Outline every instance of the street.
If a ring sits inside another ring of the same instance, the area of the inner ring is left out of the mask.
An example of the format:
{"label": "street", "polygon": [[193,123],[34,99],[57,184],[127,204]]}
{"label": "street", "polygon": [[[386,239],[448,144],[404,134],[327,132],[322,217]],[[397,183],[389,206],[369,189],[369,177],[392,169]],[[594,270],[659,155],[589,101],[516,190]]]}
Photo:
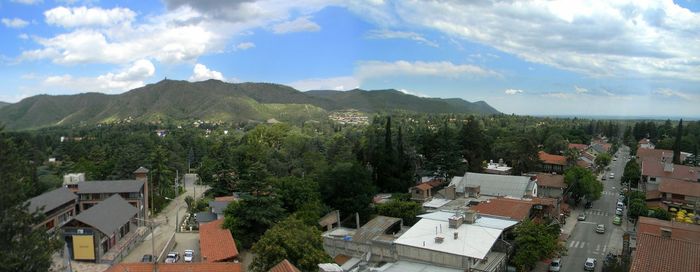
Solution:
{"label": "street", "polygon": [[[161,213],[152,219],[155,223],[153,232],[155,237],[155,251],[151,241],[151,235],[149,234],[140,245],[130,252],[123,262],[131,263],[132,262],[140,262],[143,255],[147,254],[158,255],[165,245],[167,241],[173,234],[176,228],[177,220],[186,214],[186,205],[183,199],[188,195],[199,199],[208,188],[204,185],[195,185],[196,174],[185,174],[184,181],[185,193],[177,197],[166,206]],[[198,252],[199,248],[191,248]],[[180,238],[176,235],[176,241]]]}
{"label": "street", "polygon": [[[629,152],[629,148],[624,146],[617,151],[617,159],[610,162],[610,171],[604,171],[603,175],[606,175],[606,180],[602,180],[604,187],[601,198],[593,203],[590,209],[583,209],[583,203],[578,207],[576,207],[577,213],[584,212],[586,219],[577,223],[573,231],[569,237],[565,245],[568,251],[567,255],[562,258],[562,271],[568,271],[583,270],[584,263],[588,257],[597,259],[597,263],[595,271],[602,271],[603,262],[607,253],[612,252],[616,254],[620,254],[622,250],[622,237],[624,230],[619,226],[612,224],[613,219],[615,216],[615,211],[618,195],[620,191],[620,181]],[[600,234],[595,232],[596,227],[599,223],[605,225],[605,234]],[[615,174],[612,180],[609,176],[611,172]]]}

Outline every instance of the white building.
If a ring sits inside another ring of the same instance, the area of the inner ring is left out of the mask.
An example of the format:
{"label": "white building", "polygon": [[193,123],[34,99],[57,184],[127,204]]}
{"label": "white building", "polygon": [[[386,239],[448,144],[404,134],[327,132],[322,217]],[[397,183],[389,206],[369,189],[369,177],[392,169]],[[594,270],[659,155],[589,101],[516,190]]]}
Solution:
{"label": "white building", "polygon": [[456,193],[471,197],[477,198],[481,195],[492,196],[510,196],[519,198],[526,197],[532,197],[537,196],[538,190],[537,182],[526,176],[515,176],[475,173],[468,172],[463,176],[454,176],[449,185],[454,186]]}

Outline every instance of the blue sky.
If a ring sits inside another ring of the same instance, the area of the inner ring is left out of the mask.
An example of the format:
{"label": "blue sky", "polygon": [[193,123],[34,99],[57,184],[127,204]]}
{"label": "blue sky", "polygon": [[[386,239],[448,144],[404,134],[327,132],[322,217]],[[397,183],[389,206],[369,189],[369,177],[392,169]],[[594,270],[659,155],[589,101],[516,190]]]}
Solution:
{"label": "blue sky", "polygon": [[624,115],[700,117],[700,11],[700,1],[438,1],[237,0],[92,1],[68,0],[11,0],[0,2],[0,101],[15,102],[35,94],[71,94],[87,92],[119,93],[167,78],[195,81],[213,78],[231,82],[272,82],[290,85],[302,91],[314,89],[397,89],[410,94],[433,97],[456,97],[471,101],[484,100],[502,112],[535,115]]}

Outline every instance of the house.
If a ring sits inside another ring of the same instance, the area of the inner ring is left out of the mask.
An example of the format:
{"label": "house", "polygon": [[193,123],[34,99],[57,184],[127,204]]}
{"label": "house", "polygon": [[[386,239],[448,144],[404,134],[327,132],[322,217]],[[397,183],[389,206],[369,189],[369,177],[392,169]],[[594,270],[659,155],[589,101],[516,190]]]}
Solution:
{"label": "house", "polygon": [[201,224],[199,229],[200,241],[200,251],[202,258],[202,262],[206,263],[217,262],[228,262],[236,260],[239,254],[234,240],[230,231],[227,229],[222,228],[224,219],[219,219],[205,224]]}
{"label": "house", "polygon": [[78,189],[78,183],[86,181],[85,180],[85,174],[83,173],[70,173],[63,176],[63,186],[69,188],[72,192],[76,192]]}
{"label": "house", "polygon": [[138,209],[138,218],[142,219],[146,218],[149,206],[148,199],[148,183],[147,179],[148,169],[141,167],[134,172],[136,178],[133,180],[117,180],[95,181],[87,181],[78,183],[78,188],[77,192],[78,198],[78,204],[80,212],[85,211],[116,194],[120,195],[122,199],[126,200],[130,204]]}
{"label": "house", "polygon": [[220,219],[224,218],[224,212],[225,210],[231,202],[236,201],[239,199],[237,195],[232,195],[234,196],[229,196],[217,197],[213,200],[208,203],[212,213],[216,214],[216,219]]}
{"label": "house", "polygon": [[541,171],[546,172],[551,172],[549,173],[555,172],[560,174],[564,172],[568,166],[566,157],[565,156],[549,154],[549,153],[543,151],[539,151],[538,154],[540,162],[540,167]]}
{"label": "house", "polygon": [[[160,262],[157,266],[159,272],[240,272],[245,271],[240,263],[170,263],[166,264]],[[120,263],[112,266],[104,272],[122,272],[126,271],[131,272],[154,272],[154,265],[150,263]]]}
{"label": "house", "polygon": [[549,198],[540,198],[520,199],[509,197],[500,197],[483,201],[469,208],[479,214],[494,216],[508,219],[520,222],[527,218],[546,218],[544,217],[554,218],[558,217],[559,213],[556,208],[557,202],[555,199]]}
{"label": "house", "polygon": [[638,143],[638,148],[641,149],[654,149],[655,147],[655,146],[651,141],[651,140],[647,138],[642,138]]}
{"label": "house", "polygon": [[684,272],[697,271],[700,266],[700,229],[700,225],[687,224],[661,220],[653,218],[644,217],[640,217],[639,221],[636,247],[636,251],[633,257],[630,271],[634,272],[649,271],[677,271]]}
{"label": "house", "polygon": [[115,194],[84,211],[83,211],[65,224],[62,228],[69,254],[73,260],[92,261],[99,263],[111,263],[112,259],[102,258],[110,253],[110,250],[117,251],[122,251],[125,243],[133,242],[134,234],[132,231],[136,229],[136,220],[138,217],[139,210],[131,204],[124,200],[119,194]]}
{"label": "house", "polygon": [[322,233],[324,251],[331,257],[342,255],[360,258],[369,255],[371,261],[396,261],[397,255],[393,242],[403,231],[402,224],[402,220],[398,218],[382,216],[377,216],[364,225],[357,229],[342,227],[338,227]]}
{"label": "house", "polygon": [[548,173],[536,173],[535,177],[537,181],[538,187],[538,192],[537,196],[541,197],[545,197],[558,198],[562,197],[563,193],[567,186],[565,183],[563,175],[552,174]]}
{"label": "house", "polygon": [[691,181],[680,180],[670,179],[663,179],[660,183],[658,187],[660,207],[667,209],[672,207],[678,209],[685,209],[691,211],[695,210],[700,202],[700,183]]}
{"label": "house", "polygon": [[463,176],[454,176],[447,189],[454,188],[456,193],[469,197],[477,198],[481,195],[492,196],[530,197],[537,196],[538,190],[538,186],[537,182],[526,176],[511,176],[505,175],[485,174],[468,172]]}
{"label": "house", "polygon": [[580,151],[581,153],[588,149],[588,145],[584,144],[569,143],[568,145],[568,149],[575,149]]}
{"label": "house", "polygon": [[595,156],[597,156],[604,153],[609,153],[610,150],[612,146],[611,144],[601,141],[594,141],[588,148],[586,151],[591,154]]}
{"label": "house", "polygon": [[511,173],[512,167],[507,166],[503,161],[503,159],[499,159],[498,163],[494,163],[492,159],[484,169],[484,173],[493,174],[506,175],[510,175]]}
{"label": "house", "polygon": [[47,232],[51,233],[60,228],[76,214],[77,195],[73,194],[67,187],[62,187],[32,198],[27,201],[29,204],[28,211],[33,212],[39,210],[45,215],[45,219],[41,223],[34,226],[34,227],[38,227],[42,226],[46,228]]}
{"label": "house", "polygon": [[284,259],[274,266],[267,271],[270,272],[301,272],[299,269],[292,264],[286,259]]}
{"label": "house", "polygon": [[432,198],[432,194],[431,190],[434,187],[427,183],[422,183],[418,185],[410,188],[409,187],[409,192],[411,195],[411,199],[415,201],[423,202]]}
{"label": "house", "polygon": [[658,189],[659,185],[663,180],[670,179],[696,182],[700,182],[700,168],[682,165],[674,164],[668,160],[660,161],[653,157],[645,157],[641,159],[641,177],[643,185],[646,190],[654,190]]}
{"label": "house", "polygon": [[500,238],[503,231],[517,224],[517,221],[485,216],[479,216],[472,210],[465,213],[453,212],[437,212],[421,215],[421,219],[412,227],[396,239],[394,243],[399,260],[420,263],[427,263],[432,265],[469,271],[504,271],[506,264],[509,245]]}
{"label": "house", "polygon": [[[653,159],[657,161],[672,161],[673,157],[673,150],[657,149],[638,149],[636,156],[641,161],[644,159]],[[687,157],[687,153],[681,152],[680,157],[681,161],[684,161]]]}

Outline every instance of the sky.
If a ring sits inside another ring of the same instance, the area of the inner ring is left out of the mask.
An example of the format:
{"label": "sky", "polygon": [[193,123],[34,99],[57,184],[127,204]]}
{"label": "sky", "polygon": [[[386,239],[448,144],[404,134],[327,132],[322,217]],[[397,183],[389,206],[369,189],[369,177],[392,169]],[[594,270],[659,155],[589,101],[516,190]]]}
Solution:
{"label": "sky", "polygon": [[124,0],[120,1],[80,0],[2,0],[0,4],[0,100],[13,103],[37,94],[74,94],[88,92],[119,93],[165,79],[199,81],[212,78],[230,82],[271,82],[289,85],[302,91],[321,89],[352,90],[395,89],[418,96],[483,100],[502,112],[529,115],[631,116],[674,116],[700,117],[700,0],[654,1],[625,0],[583,1],[502,1],[274,0]]}

